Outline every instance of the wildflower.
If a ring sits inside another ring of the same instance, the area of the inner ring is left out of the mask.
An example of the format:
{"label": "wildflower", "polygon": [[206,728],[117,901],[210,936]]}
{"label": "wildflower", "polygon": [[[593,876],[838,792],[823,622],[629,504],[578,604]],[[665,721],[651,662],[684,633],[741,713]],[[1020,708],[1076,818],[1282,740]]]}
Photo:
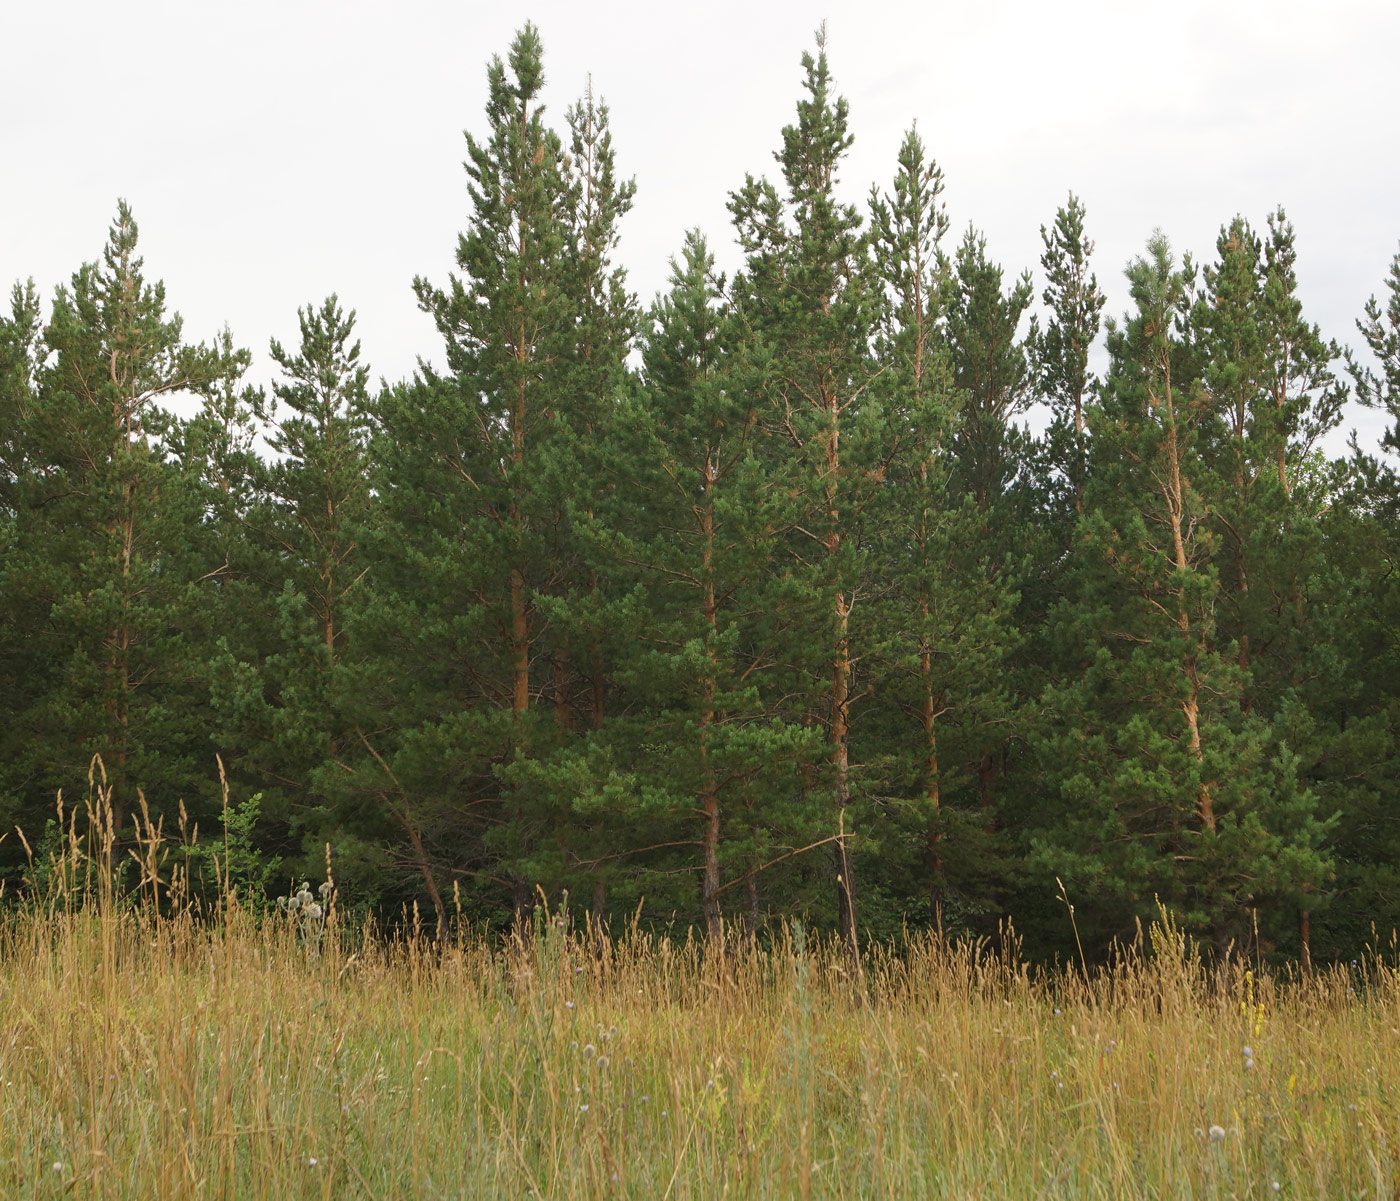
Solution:
{"label": "wildflower", "polygon": [[63,1166],[61,1162],[54,1162],[52,1166],[53,1171],[58,1172],[62,1172]]}
{"label": "wildflower", "polygon": [[580,1106],[580,1112],[588,1112],[590,1106],[586,1103],[582,1103]]}
{"label": "wildflower", "polygon": [[1212,1124],[1209,1128],[1208,1133],[1209,1140],[1213,1143],[1217,1143],[1223,1141],[1226,1136],[1226,1132],[1224,1128],[1216,1124]]}
{"label": "wildflower", "polygon": [[591,1043],[587,1043],[584,1047],[582,1052],[585,1058],[592,1058],[597,1054],[595,1046]]}
{"label": "wildflower", "polygon": [[566,1001],[565,1005],[567,1009],[572,1010],[574,1007],[574,1002],[570,1001]]}
{"label": "wildflower", "polygon": [[323,915],[322,907],[318,903],[312,902],[307,907],[306,911],[308,916],[313,919],[320,919]]}
{"label": "wildflower", "polygon": [[609,1064],[609,1059],[605,1056],[600,1056],[597,1061],[597,1066],[600,1071],[605,1071]]}
{"label": "wildflower", "polygon": [[313,1167],[318,1166],[318,1159],[311,1155],[308,1159],[308,1166]]}
{"label": "wildflower", "polygon": [[328,896],[332,889],[332,884],[330,880],[327,880],[320,885],[318,891],[321,897],[324,899]]}
{"label": "wildflower", "polygon": [[640,1099],[643,1104],[649,1101],[649,1096],[644,1094]]}
{"label": "wildflower", "polygon": [[1255,1065],[1253,1058],[1246,1058],[1244,1066],[1247,1070],[1253,1069]]}
{"label": "wildflower", "polygon": [[1252,1048],[1246,1044],[1242,1049],[1242,1055],[1247,1059],[1252,1058],[1253,1054]]}
{"label": "wildflower", "polygon": [[1276,1180],[1271,1183],[1271,1190],[1276,1192],[1280,1190],[1280,1183]]}

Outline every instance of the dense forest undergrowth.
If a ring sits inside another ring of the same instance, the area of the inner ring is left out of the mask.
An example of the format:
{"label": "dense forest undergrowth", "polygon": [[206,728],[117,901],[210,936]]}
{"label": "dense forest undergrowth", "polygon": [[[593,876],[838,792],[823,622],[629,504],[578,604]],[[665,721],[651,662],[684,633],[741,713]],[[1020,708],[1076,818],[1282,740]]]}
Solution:
{"label": "dense forest undergrowth", "polygon": [[[590,91],[553,127],[541,106],[541,41],[529,26],[488,70],[486,118],[467,135],[468,219],[446,282],[413,281],[447,366],[372,387],[349,312],[335,295],[300,311],[300,344],[270,347],[280,375],[270,394],[243,381],[251,359],[228,334],[194,345],[142,269],[133,214],[121,203],[105,249],[44,307],[33,285],[18,285],[0,329],[0,812],[0,870],[11,898],[76,828],[74,799],[100,793],[111,812],[114,864],[138,862],[153,831],[214,839],[250,905],[324,872],[330,846],[342,903],[387,921],[414,910],[445,944],[462,928],[523,932],[567,891],[575,923],[775,945],[792,918],[836,939],[853,973],[868,942],[990,936],[1010,917],[1033,958],[1100,961],[1162,908],[1202,943],[1299,963],[1349,960],[1400,919],[1396,427],[1378,448],[1330,461],[1318,448],[1349,396],[1400,418],[1400,257],[1357,325],[1369,367],[1308,323],[1297,294],[1295,233],[1283,212],[1227,220],[1209,263],[1178,259],[1160,233],[1128,268],[1130,310],[1105,320],[1084,207],[1072,196],[1044,229],[1040,273],[1007,278],[974,228],[950,241],[941,174],[915,129],[864,206],[842,200],[838,175],[852,138],[822,42],[805,57],[795,121],[779,134],[775,177],[741,180],[729,199],[743,268],[725,278],[698,230],[684,236],[668,292],[643,311],[613,260],[635,185],[619,173],[605,106]],[[1052,415],[1035,437],[1020,418],[1034,404]]]}

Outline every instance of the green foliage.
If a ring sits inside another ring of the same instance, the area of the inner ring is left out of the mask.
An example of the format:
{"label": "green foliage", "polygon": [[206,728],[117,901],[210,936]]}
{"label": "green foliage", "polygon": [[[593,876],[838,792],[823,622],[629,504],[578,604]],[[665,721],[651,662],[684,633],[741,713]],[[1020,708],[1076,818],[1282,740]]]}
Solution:
{"label": "green foliage", "polygon": [[[467,215],[446,282],[413,281],[447,363],[372,389],[351,312],[334,296],[299,310],[296,343],[272,342],[270,390],[242,382],[249,360],[228,331],[195,346],[143,270],[132,213],[121,203],[105,249],[43,308],[32,284],[15,287],[0,339],[0,824],[40,833],[54,796],[103,763],[114,817],[106,877],[128,892],[161,822],[224,832],[181,853],[193,888],[233,884],[258,908],[281,869],[311,880],[332,847],[337,879],[368,912],[448,933],[461,921],[559,948],[564,926],[671,923],[727,950],[760,945],[790,917],[838,934],[847,978],[861,975],[861,933],[895,941],[926,925],[957,941],[1015,918],[1036,954],[1101,956],[1158,912],[1221,949],[1252,939],[1260,953],[1342,956],[1400,917],[1397,733],[1400,667],[1400,255],[1357,325],[1371,360],[1344,353],[1354,395],[1393,419],[1379,452],[1330,463],[1320,448],[1346,400],[1338,347],[1303,315],[1294,231],[1283,212],[1228,222],[1200,271],[1156,235],[1129,268],[1130,312],[1106,328],[1084,205],[1072,194],[1041,233],[1040,279],[1005,273],[974,226],[949,250],[943,173],[914,127],[899,145],[892,182],[858,209],[842,191],[855,133],[819,31],[769,179],[752,174],[728,197],[741,268],[726,279],[701,231],[687,233],[664,293],[644,310],[629,291],[619,241],[637,189],[620,170],[607,106],[589,83],[557,133],[546,121],[542,38],[529,24],[487,68],[485,117],[466,137]],[[293,928],[318,947],[324,921],[298,903]],[[22,875],[22,842],[0,839],[5,879]],[[1077,908],[1068,928],[1054,879]]]}

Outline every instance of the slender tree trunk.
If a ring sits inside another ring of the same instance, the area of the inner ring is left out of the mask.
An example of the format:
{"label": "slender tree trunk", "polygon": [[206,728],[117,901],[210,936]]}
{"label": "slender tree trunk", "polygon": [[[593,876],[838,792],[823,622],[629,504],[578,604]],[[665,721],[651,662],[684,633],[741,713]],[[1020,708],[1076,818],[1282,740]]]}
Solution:
{"label": "slender tree trunk", "polygon": [[[1184,505],[1184,489],[1181,473],[1180,452],[1169,365],[1165,369],[1163,395],[1160,402],[1164,407],[1167,423],[1168,474],[1163,491],[1167,502],[1172,532],[1174,565],[1178,574],[1183,576],[1192,569],[1182,529],[1185,520]],[[1186,593],[1182,585],[1177,585],[1178,629],[1186,646],[1182,666],[1187,685],[1186,694],[1181,703],[1181,710],[1187,726],[1189,751],[1199,770],[1204,760],[1199,721],[1200,686],[1195,648],[1196,635],[1193,631]],[[1202,827],[1213,834],[1216,828],[1211,782],[1201,778],[1197,791],[1197,811]]]}
{"label": "slender tree trunk", "polygon": [[[721,948],[723,939],[723,924],[719,898],[720,876],[718,845],[720,834],[720,817],[718,789],[709,747],[715,715],[714,702],[717,670],[714,647],[717,621],[716,599],[713,578],[713,508],[708,502],[702,511],[701,524],[704,541],[702,571],[707,647],[706,676],[702,684],[703,694],[699,748],[702,787],[701,808],[704,820],[701,906],[709,941],[714,948]],[[710,494],[715,480],[707,459],[706,494]]]}
{"label": "slender tree trunk", "polygon": [[1076,391],[1074,398],[1074,420],[1076,436],[1076,454],[1077,458],[1075,488],[1075,509],[1077,517],[1083,515],[1083,500],[1087,471],[1086,450],[1084,437],[1085,431],[1082,391]]}
{"label": "slender tree trunk", "polygon": [[[512,700],[512,717],[517,726],[516,745],[518,751],[523,744],[523,721],[529,709],[530,689],[530,636],[523,566],[519,558],[510,570],[509,598],[511,622]],[[530,881],[519,875],[512,875],[512,910],[514,930],[523,943],[530,937],[530,916],[534,902],[534,892]],[[524,460],[526,395],[523,379],[517,393],[512,432],[512,487],[519,488],[518,474],[522,469]],[[520,540],[515,553],[523,558],[523,517],[516,502],[511,504],[511,525]],[[515,816],[516,824],[524,824],[524,801],[517,797]],[[522,323],[517,353],[525,358],[524,329]]]}
{"label": "slender tree trunk", "polygon": [[921,651],[921,671],[924,677],[923,713],[924,743],[924,791],[927,813],[927,863],[931,912],[936,927],[941,930],[941,913],[943,901],[943,873],[940,774],[934,696],[930,677],[931,667],[931,654],[926,640]]}
{"label": "slender tree trunk", "polygon": [[[121,512],[117,530],[120,540],[120,613],[112,636],[109,664],[116,692],[108,706],[113,721],[115,740],[109,792],[113,835],[108,844],[108,868],[114,868],[119,857],[118,847],[127,807],[126,790],[128,784],[132,680],[130,662],[132,643],[131,612],[132,588],[131,575],[135,530],[135,507],[134,484],[128,473],[121,486]],[[119,440],[125,457],[121,464],[124,472],[131,472],[130,456],[133,439],[131,414],[136,402],[133,398],[124,403],[119,418]],[[114,383],[116,379],[114,354]]]}
{"label": "slender tree trunk", "polygon": [[[847,591],[838,585],[834,598],[836,633],[831,666],[830,744],[835,783],[838,830],[833,856],[837,886],[838,928],[853,974],[858,974],[860,966],[855,882],[845,829],[845,818],[850,799],[848,740],[848,716],[850,672],[849,620],[851,600]],[[839,447],[839,401],[834,392],[826,392],[822,398],[828,415],[825,452],[827,517],[831,524],[825,547],[828,560],[835,565],[841,550],[842,537],[839,504],[840,456]]]}

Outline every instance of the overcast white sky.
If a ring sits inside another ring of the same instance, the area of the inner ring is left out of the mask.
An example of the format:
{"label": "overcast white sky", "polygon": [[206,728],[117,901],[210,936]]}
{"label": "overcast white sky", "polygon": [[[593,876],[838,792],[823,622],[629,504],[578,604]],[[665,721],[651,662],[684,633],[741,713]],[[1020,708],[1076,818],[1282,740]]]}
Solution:
{"label": "overcast white sky", "polygon": [[0,78],[3,82],[0,284],[32,275],[46,293],[100,250],[119,195],[133,203],[149,276],[162,278],[191,338],[208,338],[225,323],[255,353],[254,380],[269,378],[268,338],[295,342],[296,309],[333,291],[358,312],[363,349],[375,376],[405,377],[419,356],[439,358],[435,332],[409,291],[415,273],[443,282],[467,214],[462,129],[484,129],[485,66],[527,18],[540,27],[546,49],[547,103],[557,126],[589,76],[611,107],[620,168],[638,179],[637,205],[624,226],[621,257],[643,302],[660,289],[686,227],[701,226],[726,266],[734,265],[725,200],[747,172],[776,174],[771,154],[800,94],[800,55],[825,17],[836,84],[850,101],[856,142],[843,180],[853,200],[892,177],[898,143],[913,118],[945,173],[954,240],[973,221],[1010,274],[1038,266],[1040,230],[1072,189],[1086,201],[1098,272],[1116,314],[1127,304],[1121,269],[1156,226],[1206,261],[1220,225],[1239,212],[1258,225],[1281,202],[1297,227],[1304,312],[1338,341],[1356,343],[1353,323],[1400,245],[1400,167],[1393,116],[1400,105],[1400,5],[1393,0],[1150,3],[992,0],[982,3],[634,3],[312,0],[0,1]]}

